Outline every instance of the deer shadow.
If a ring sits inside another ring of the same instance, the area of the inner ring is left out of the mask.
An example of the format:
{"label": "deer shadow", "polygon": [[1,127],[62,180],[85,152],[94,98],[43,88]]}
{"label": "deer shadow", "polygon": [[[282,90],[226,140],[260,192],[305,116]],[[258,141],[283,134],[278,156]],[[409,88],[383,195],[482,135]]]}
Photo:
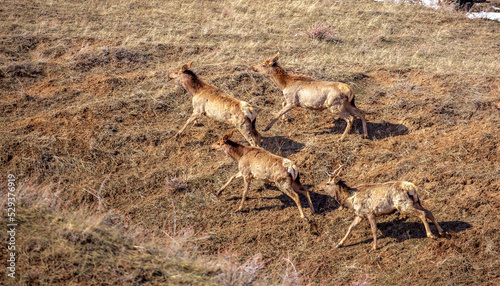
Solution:
{"label": "deer shadow", "polygon": [[369,132],[369,137],[372,139],[382,139],[390,137],[394,137],[403,135],[407,135],[409,132],[408,128],[402,124],[394,124],[387,122],[383,121],[382,123],[373,123],[371,122],[367,123],[367,128],[372,132]]}
{"label": "deer shadow", "polygon": [[[415,222],[406,222],[407,218],[384,222],[377,222],[377,228],[383,235],[377,235],[377,239],[385,238],[389,237],[395,239],[399,243],[411,239],[416,239],[427,238],[424,225],[421,221]],[[455,236],[460,232],[472,227],[469,223],[461,221],[446,221],[448,222],[438,221],[439,225],[442,227],[446,234],[444,237],[449,238]],[[372,238],[343,246],[348,247],[363,244],[369,244],[373,242]],[[439,237],[438,232],[433,224],[429,222],[429,225],[432,233]],[[368,224],[367,231],[371,233],[369,229],[369,224]]]}
{"label": "deer shadow", "polygon": [[[382,139],[390,137],[394,137],[408,134],[409,132],[408,128],[402,124],[394,124],[384,121],[380,123],[367,122],[367,127],[369,139]],[[343,134],[347,123],[342,118],[338,118],[333,122],[334,126],[332,128],[328,127],[324,128],[321,130],[312,133],[315,135],[332,134]],[[360,119],[355,119],[353,125],[349,134],[356,133],[362,134],[362,124]]]}
{"label": "deer shadow", "polygon": [[[270,185],[266,183],[261,187],[269,190],[273,190],[281,194],[275,196],[253,197],[247,197],[246,201],[257,199],[270,200],[277,200],[281,201],[281,205],[259,207],[248,210],[243,210],[240,212],[246,213],[252,211],[258,211],[274,209],[283,209],[291,207],[297,207],[294,201],[289,197],[285,194],[280,191],[276,186]],[[318,193],[311,191],[312,186],[307,185],[305,186],[309,191],[310,195],[315,211],[315,215],[331,212],[339,207],[338,203],[332,197],[328,195]],[[300,202],[303,209],[309,209],[309,204],[307,199],[304,195],[300,194],[299,195]],[[226,200],[231,201],[241,200],[241,196],[234,196]]]}
{"label": "deer shadow", "polygon": [[299,152],[305,145],[283,136],[274,136],[272,137],[262,137],[262,143],[261,147],[270,152],[274,154],[282,155],[286,157]]}
{"label": "deer shadow", "polygon": [[[390,237],[396,239],[397,242],[402,242],[409,239],[422,238],[427,238],[424,225],[421,221],[411,222],[406,222],[407,218],[403,219],[397,219],[392,221],[386,222],[377,223],[377,227],[382,233],[382,237]],[[443,228],[444,231],[453,234],[463,231],[473,226],[468,223],[460,221],[447,221],[449,222],[438,221],[439,225]],[[435,235],[439,234],[433,224],[429,222],[430,229]]]}

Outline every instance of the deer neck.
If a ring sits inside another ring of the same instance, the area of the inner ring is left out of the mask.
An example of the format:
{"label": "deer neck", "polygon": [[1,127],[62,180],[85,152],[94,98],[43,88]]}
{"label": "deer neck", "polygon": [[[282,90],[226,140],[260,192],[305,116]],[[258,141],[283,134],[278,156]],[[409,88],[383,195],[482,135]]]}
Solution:
{"label": "deer neck", "polygon": [[281,67],[280,66],[276,66],[270,76],[270,78],[275,84],[279,89],[284,90],[286,87],[289,81],[289,76],[287,72]]}
{"label": "deer neck", "polygon": [[338,184],[339,187],[337,197],[339,205],[340,204],[345,207],[350,207],[352,202],[351,198],[355,195],[355,190],[354,190],[346,185],[344,181],[339,181]]}
{"label": "deer neck", "polygon": [[242,156],[244,155],[246,147],[236,142],[230,141],[228,140],[225,146],[225,148],[224,150],[226,154],[236,161],[239,161]]}
{"label": "deer neck", "polygon": [[183,76],[180,82],[183,87],[192,95],[196,94],[206,86],[206,84],[202,81],[193,73],[192,74],[188,74]]}

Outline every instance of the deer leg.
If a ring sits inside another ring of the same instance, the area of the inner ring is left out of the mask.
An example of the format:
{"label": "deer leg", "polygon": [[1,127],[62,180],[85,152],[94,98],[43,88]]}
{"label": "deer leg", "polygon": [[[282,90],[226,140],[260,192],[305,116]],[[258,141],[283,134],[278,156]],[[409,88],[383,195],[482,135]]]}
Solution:
{"label": "deer leg", "polygon": [[315,214],[314,206],[313,206],[309,191],[303,187],[303,186],[296,183],[292,183],[292,186],[295,191],[300,193],[307,197],[310,209],[311,209],[312,214]]}
{"label": "deer leg", "polygon": [[353,116],[348,113],[344,111],[342,111],[339,116],[347,122],[347,125],[345,130],[340,139],[340,141],[343,141],[344,137],[348,134],[351,129],[353,121]]}
{"label": "deer leg", "polygon": [[256,119],[250,123],[250,133],[255,142],[256,146],[261,146],[262,142],[262,139],[260,133],[256,130],[255,123]]}
{"label": "deer leg", "polygon": [[287,104],[286,104],[273,119],[263,131],[268,131],[274,124],[279,118],[280,117],[295,107],[296,107],[295,105]]}
{"label": "deer leg", "polygon": [[254,137],[254,136],[252,133],[252,124],[248,118],[244,123],[239,126],[238,129],[240,132],[251,146],[258,146],[258,143]]}
{"label": "deer leg", "polygon": [[344,243],[347,238],[350,234],[353,228],[357,225],[362,221],[362,217],[358,216],[356,216],[354,220],[349,227],[346,234],[341,241],[337,244],[336,248],[342,247]]}
{"label": "deer leg", "polygon": [[216,194],[216,196],[219,196],[224,189],[231,183],[233,179],[237,178],[242,176],[241,172],[238,172],[238,173],[230,177],[230,178],[227,182],[227,183],[222,186],[218,191]]}
{"label": "deer leg", "polygon": [[298,194],[293,190],[292,184],[288,183],[282,184],[284,185],[277,184],[277,185],[280,190],[281,191],[292,199],[296,204],[298,208],[300,215],[302,219],[307,220],[303,212]]}
{"label": "deer leg", "polygon": [[177,137],[187,128],[187,126],[198,118],[199,118],[200,115],[196,113],[193,113],[190,117],[186,122],[179,132],[174,136]]}
{"label": "deer leg", "polygon": [[428,210],[424,208],[419,204],[416,204],[415,207],[420,210],[424,211],[425,213],[426,218],[428,219],[434,224],[438,231],[441,236],[444,236],[445,234],[444,230],[442,229],[436,220],[431,211]]}
{"label": "deer leg", "polygon": [[442,229],[436,220],[431,212],[427,210],[425,210],[426,212],[426,217],[433,222],[438,231],[441,236],[444,236],[445,234],[444,230]]}
{"label": "deer leg", "polygon": [[239,208],[234,212],[238,212],[242,210],[244,202],[245,202],[251,180],[250,178],[247,178],[243,176],[244,184],[244,188],[243,192],[242,197]]}
{"label": "deer leg", "polygon": [[427,237],[436,239],[436,237],[431,231],[428,223],[426,219],[427,217],[426,212],[423,210],[416,208],[413,209],[413,214],[422,220],[423,223],[425,228]]}
{"label": "deer leg", "polygon": [[295,202],[298,208],[300,215],[302,219],[307,220],[307,219],[304,215],[301,205],[300,200],[298,194],[291,189],[289,189],[289,193],[288,196],[292,198]]}
{"label": "deer leg", "polygon": [[[261,137],[261,136],[258,131],[257,131],[255,126],[256,122],[256,120],[255,118],[252,122],[250,119],[246,119],[244,124],[244,128],[246,131],[250,139],[254,142],[252,146],[260,146],[262,142]],[[248,142],[251,144],[252,144],[250,141]]]}
{"label": "deer leg", "polygon": [[252,146],[256,146],[256,143],[254,139],[250,133],[245,129],[241,128],[238,128],[238,129],[248,143]]}
{"label": "deer leg", "polygon": [[368,136],[366,122],[365,116],[363,111],[356,107],[349,107],[349,109],[350,113],[360,118],[362,122],[363,130],[363,138],[368,138]]}
{"label": "deer leg", "polygon": [[[282,120],[286,120],[287,118],[288,117],[284,114],[281,116]],[[283,109],[286,105],[286,101],[283,101],[282,106]]]}
{"label": "deer leg", "polygon": [[377,240],[376,231],[377,233],[376,219],[374,215],[369,215],[368,218],[371,228],[371,229],[373,236],[374,240],[373,241],[373,245],[372,249],[375,250],[377,249]]}

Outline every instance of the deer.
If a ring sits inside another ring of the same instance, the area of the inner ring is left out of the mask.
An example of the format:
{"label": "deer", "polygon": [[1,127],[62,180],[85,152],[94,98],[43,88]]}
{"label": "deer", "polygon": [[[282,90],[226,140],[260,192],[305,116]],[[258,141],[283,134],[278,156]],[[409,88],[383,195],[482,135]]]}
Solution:
{"label": "deer", "polygon": [[168,74],[168,78],[176,80],[192,97],[193,112],[182,128],[178,132],[174,137],[177,138],[187,127],[191,123],[204,115],[216,121],[223,122],[235,126],[251,146],[260,146],[261,142],[261,136],[255,127],[257,114],[252,106],[245,101],[241,101],[225,93],[218,88],[202,81],[191,69],[192,62],[183,65],[175,71]]}
{"label": "deer", "polygon": [[361,119],[363,128],[363,138],[367,138],[368,136],[364,112],[356,107],[352,88],[348,85],[340,82],[333,82],[317,80],[304,75],[287,73],[278,63],[279,53],[258,65],[252,67],[253,71],[268,77],[283,93],[284,98],[283,107],[271,121],[263,131],[268,131],[280,117],[284,115],[291,110],[298,107],[315,110],[323,110],[327,109],[347,122],[346,128],[340,139],[341,142],[351,129],[355,115]]}
{"label": "deer", "polygon": [[253,179],[274,183],[278,188],[282,192],[292,199],[297,205],[301,218],[307,220],[302,209],[298,193],[305,195],[307,198],[311,212],[315,213],[314,207],[311,200],[309,192],[300,182],[298,167],[290,160],[271,153],[259,147],[247,146],[241,144],[230,139],[234,130],[221,138],[210,146],[210,150],[215,150],[222,151],[238,163],[239,172],[234,175],[217,191],[216,196],[219,197],[225,188],[236,178],[242,177],[244,184],[243,192],[240,204],[238,208],[235,212],[241,212],[251,183]]}
{"label": "deer", "polygon": [[345,235],[336,247],[338,248],[342,246],[350,234],[353,228],[361,222],[363,218],[367,218],[370,224],[373,237],[373,243],[372,250],[377,250],[377,236],[376,217],[390,214],[396,210],[403,214],[417,216],[424,224],[427,237],[435,239],[437,238],[431,231],[427,219],[433,223],[442,237],[445,233],[429,210],[425,209],[421,204],[417,194],[418,187],[412,183],[404,181],[393,181],[382,183],[362,184],[355,187],[349,187],[340,177],[340,173],[342,169],[342,164],[333,172],[328,174],[329,180],[319,185],[318,189],[326,192],[332,194],[333,198],[344,208],[354,210],[356,217],[349,227]]}

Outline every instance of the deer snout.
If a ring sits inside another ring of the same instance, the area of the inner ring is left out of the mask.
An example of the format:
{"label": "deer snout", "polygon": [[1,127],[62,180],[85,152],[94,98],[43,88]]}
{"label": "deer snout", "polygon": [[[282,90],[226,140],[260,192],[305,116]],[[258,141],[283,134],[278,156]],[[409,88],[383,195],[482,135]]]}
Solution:
{"label": "deer snout", "polygon": [[167,77],[169,81],[176,78],[175,72],[170,72],[172,73],[169,73]]}

